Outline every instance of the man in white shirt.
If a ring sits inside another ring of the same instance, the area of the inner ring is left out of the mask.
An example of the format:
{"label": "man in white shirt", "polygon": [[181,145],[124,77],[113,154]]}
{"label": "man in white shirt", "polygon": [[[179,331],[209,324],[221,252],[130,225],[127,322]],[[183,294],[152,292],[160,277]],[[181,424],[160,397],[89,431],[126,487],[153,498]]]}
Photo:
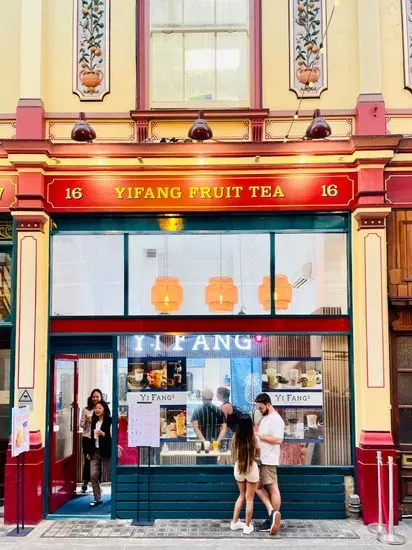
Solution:
{"label": "man in white shirt", "polygon": [[284,436],[284,422],[280,415],[276,412],[272,405],[270,396],[265,393],[260,393],[255,400],[257,409],[262,416],[257,435],[261,443],[261,455],[260,480],[256,491],[266,508],[268,513],[268,517],[261,525],[257,526],[257,531],[270,531],[270,535],[276,535],[280,528],[281,518],[280,511],[281,499],[278,485],[276,467],[279,463],[280,453],[280,445],[282,444]]}

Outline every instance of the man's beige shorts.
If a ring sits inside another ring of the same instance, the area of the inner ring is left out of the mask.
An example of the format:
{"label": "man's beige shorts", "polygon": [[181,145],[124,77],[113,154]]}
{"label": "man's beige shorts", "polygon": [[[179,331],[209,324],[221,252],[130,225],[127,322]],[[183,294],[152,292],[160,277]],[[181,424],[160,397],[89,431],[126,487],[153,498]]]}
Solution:
{"label": "man's beige shorts", "polygon": [[276,466],[274,465],[267,465],[261,464],[259,468],[259,470],[260,480],[263,485],[276,484],[278,482]]}

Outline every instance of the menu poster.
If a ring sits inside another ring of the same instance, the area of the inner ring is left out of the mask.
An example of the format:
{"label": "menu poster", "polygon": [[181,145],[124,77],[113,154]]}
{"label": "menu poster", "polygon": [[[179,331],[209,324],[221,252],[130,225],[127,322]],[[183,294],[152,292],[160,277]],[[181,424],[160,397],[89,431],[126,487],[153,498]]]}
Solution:
{"label": "menu poster", "polygon": [[14,407],[12,410],[12,437],[11,435],[12,443],[12,457],[15,457],[24,452],[29,451],[30,447],[29,420],[29,407]]}
{"label": "menu poster", "polygon": [[262,392],[278,389],[299,390],[305,391],[308,390],[322,390],[322,364],[321,359],[313,358],[306,360],[283,360],[267,358],[262,360]]}
{"label": "menu poster", "polygon": [[128,405],[128,447],[160,447],[160,432],[159,428],[160,406],[158,403],[136,403]]}
{"label": "menu poster", "polygon": [[186,358],[163,359],[157,358],[128,358],[128,364],[127,387],[129,391],[148,391],[152,390],[156,391],[163,390],[186,391],[187,386],[186,379]]}
{"label": "menu poster", "polygon": [[175,407],[170,407],[161,407],[160,412],[160,435],[161,439],[185,440],[187,435],[187,412],[185,406]]}

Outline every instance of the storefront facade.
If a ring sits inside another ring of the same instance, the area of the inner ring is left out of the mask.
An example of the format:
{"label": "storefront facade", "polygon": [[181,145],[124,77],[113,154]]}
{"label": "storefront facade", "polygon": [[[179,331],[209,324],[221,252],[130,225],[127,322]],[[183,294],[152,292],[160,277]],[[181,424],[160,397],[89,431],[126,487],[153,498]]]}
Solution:
{"label": "storefront facade", "polygon": [[[267,390],[286,421],[286,434],[279,468],[284,517],[344,518],[347,496],[354,491],[361,496],[365,522],[376,520],[376,486],[373,467],[377,449],[396,456],[392,439],[386,253],[386,220],[391,211],[384,183],[385,168],[400,152],[400,136],[389,134],[401,126],[401,113],[385,111],[382,82],[392,81],[386,59],[375,54],[386,40],[398,58],[379,9],[367,10],[361,2],[343,7],[337,26],[352,36],[354,20],[369,37],[342,47],[339,31],[329,37],[327,53],[315,72],[318,80],[306,89],[305,72],[299,52],[289,52],[289,42],[299,46],[299,30],[294,27],[294,10],[301,10],[298,1],[276,7],[272,0],[237,0],[236,23],[220,12],[221,22],[208,22],[208,33],[230,35],[233,42],[216,48],[242,53],[247,40],[247,71],[214,81],[216,95],[202,92],[211,84],[191,78],[190,53],[204,46],[195,43],[186,57],[187,80],[165,81],[169,72],[156,63],[181,48],[163,41],[177,21],[157,19],[150,10],[157,2],[126,0],[120,9],[106,0],[88,6],[67,2],[58,13],[50,1],[22,1],[7,7],[8,21],[21,19],[21,31],[8,40],[21,42],[20,80],[4,90],[0,158],[1,204],[13,220],[15,257],[15,317],[10,402],[17,406],[22,395],[30,395],[31,448],[26,461],[30,522],[50,517],[74,495],[79,447],[78,419],[86,394],[85,361],[104,361],[98,380],[109,397],[113,416],[112,497],[109,516],[147,519],[149,499],[154,517],[228,518],[236,491],[226,442],[215,456],[198,455],[192,420],[204,388],[211,389],[216,405],[218,388],[225,388],[236,406],[252,414],[255,394]],[[128,405],[149,400],[160,402],[161,448],[153,452],[149,489],[146,452],[127,447]],[[333,140],[301,140],[318,106],[331,125]],[[75,144],[69,136],[81,108],[98,135],[94,143]],[[7,455],[5,522],[15,521],[15,461]],[[215,140],[201,142],[187,141],[187,131],[202,108]],[[280,37],[289,26],[276,54],[287,63],[272,71],[274,24]],[[99,20],[89,53],[82,51],[90,17]],[[325,29],[332,2],[319,1],[319,20]],[[82,26],[72,31],[74,48],[64,40],[73,19]],[[385,89],[389,105],[398,105],[398,90]],[[99,70],[88,67],[88,56],[99,57]],[[315,34],[311,52],[321,49]],[[234,69],[227,59],[223,75]],[[358,77],[352,76],[355,58]]]}

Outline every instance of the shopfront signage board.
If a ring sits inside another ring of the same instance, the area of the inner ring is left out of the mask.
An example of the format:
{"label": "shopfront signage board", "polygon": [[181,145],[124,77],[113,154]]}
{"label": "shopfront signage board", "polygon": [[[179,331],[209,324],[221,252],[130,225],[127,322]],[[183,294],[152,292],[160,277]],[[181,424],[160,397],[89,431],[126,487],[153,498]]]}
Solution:
{"label": "shopfront signage board", "polygon": [[272,403],[275,408],[280,407],[306,407],[304,408],[313,407],[323,407],[323,402],[322,391],[313,391],[307,390],[305,391],[279,391],[277,392],[267,391],[271,398]]}
{"label": "shopfront signage board", "polygon": [[150,391],[147,392],[143,391],[127,392],[127,404],[142,403],[157,403],[160,405],[168,406],[169,405],[187,405],[187,391],[180,391],[174,392],[169,390],[160,392]]}
{"label": "shopfront signage board", "polygon": [[152,402],[146,403],[131,403],[128,407],[128,447],[160,447],[160,407],[159,403]]}
{"label": "shopfront signage board", "polygon": [[12,432],[11,436],[12,444],[12,457],[16,457],[24,452],[29,451],[30,447],[29,418],[29,411],[28,407],[12,407]]}
{"label": "shopfront signage board", "polygon": [[247,176],[237,175],[149,176],[127,176],[121,175],[77,177],[71,176],[46,176],[47,198],[50,212],[90,212],[109,211],[146,212],[235,211],[323,210],[350,209],[356,193],[356,173],[331,175],[325,174],[307,174],[302,173],[294,175],[275,175]]}

